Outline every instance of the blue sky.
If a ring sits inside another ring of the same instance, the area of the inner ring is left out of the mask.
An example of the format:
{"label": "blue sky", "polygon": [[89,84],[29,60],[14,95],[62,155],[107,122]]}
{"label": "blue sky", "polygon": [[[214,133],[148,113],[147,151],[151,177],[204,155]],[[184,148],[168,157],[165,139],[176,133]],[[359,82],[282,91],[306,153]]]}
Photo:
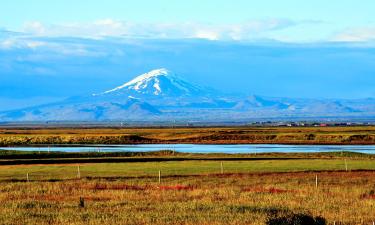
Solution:
{"label": "blue sky", "polygon": [[156,68],[166,67],[188,80],[213,87],[228,92],[238,92],[271,96],[318,98],[358,98],[375,97],[375,13],[375,0],[354,1],[322,0],[308,1],[288,0],[280,1],[270,0],[256,1],[244,0],[220,1],[198,0],[182,1],[160,0],[149,1],[141,0],[134,1],[114,0],[98,1],[54,0],[13,0],[0,2],[0,110],[20,107],[52,101],[70,96],[103,91],[119,85],[140,74]]}

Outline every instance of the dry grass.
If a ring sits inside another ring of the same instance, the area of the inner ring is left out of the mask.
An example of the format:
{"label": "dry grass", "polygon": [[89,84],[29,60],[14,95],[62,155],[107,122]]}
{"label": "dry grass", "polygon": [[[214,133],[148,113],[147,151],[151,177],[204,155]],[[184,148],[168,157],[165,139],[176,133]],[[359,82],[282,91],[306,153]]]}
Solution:
{"label": "dry grass", "polygon": [[[336,155],[326,155],[313,159],[308,158],[284,160],[276,159],[224,161],[224,174],[220,174],[221,161],[207,160],[183,161],[85,164],[80,167],[81,179],[77,179],[77,165],[72,164],[42,165],[22,165],[0,166],[0,224],[173,224],[205,224],[209,225],[222,224],[264,224],[271,218],[281,218],[293,215],[310,215],[314,217],[322,217],[330,224],[371,224],[375,219],[375,164],[373,158],[347,154],[346,156],[349,171],[345,171],[344,158],[340,158]],[[165,143],[169,142],[190,143],[283,143],[306,144],[375,144],[375,127],[351,127],[349,128],[231,128],[127,129],[10,129],[0,130],[0,145],[57,144],[81,144]],[[159,185],[157,173],[162,170],[162,181]],[[314,186],[316,174],[318,178],[318,187]],[[30,182],[25,182],[27,173],[29,173]]]}
{"label": "dry grass", "polygon": [[24,145],[35,144],[125,144],[148,143],[252,143],[272,143],[295,144],[375,144],[375,127],[366,126],[364,127],[295,127],[290,128],[282,127],[262,127],[256,128],[252,127],[214,128],[138,128],[117,129],[105,128],[100,129],[88,128],[87,129],[77,128],[25,129],[0,129],[0,146]]}
{"label": "dry grass", "polygon": [[[329,171],[315,172],[311,171],[291,172],[250,172],[218,174],[188,171],[182,176],[175,176],[172,168],[178,169],[177,164],[170,165],[162,164],[157,167],[166,169],[170,168],[170,173],[163,176],[159,185],[157,176],[140,176],[143,172],[134,177],[126,176],[110,176],[119,174],[115,171],[125,170],[122,173],[134,173],[139,166],[139,173],[153,166],[142,163],[126,167],[116,164],[103,166],[92,164],[82,166],[82,174],[92,172],[91,178],[74,179],[58,165],[53,169],[60,170],[69,179],[55,182],[47,181],[34,181],[28,182],[2,181],[0,188],[0,224],[196,224],[265,224],[268,218],[275,215],[279,216],[299,213],[323,217],[331,224],[336,220],[336,224],[370,224],[375,218],[375,171]],[[36,171],[51,170],[51,166],[28,167],[8,166],[0,168],[4,176],[6,169],[8,175],[15,174],[26,169],[36,169]],[[318,175],[318,188],[315,187],[315,175]],[[183,168],[187,164],[181,164],[179,168]],[[272,166],[277,170],[277,163]],[[242,168],[244,164],[240,164],[238,168]],[[290,170],[294,170],[290,163]]]}

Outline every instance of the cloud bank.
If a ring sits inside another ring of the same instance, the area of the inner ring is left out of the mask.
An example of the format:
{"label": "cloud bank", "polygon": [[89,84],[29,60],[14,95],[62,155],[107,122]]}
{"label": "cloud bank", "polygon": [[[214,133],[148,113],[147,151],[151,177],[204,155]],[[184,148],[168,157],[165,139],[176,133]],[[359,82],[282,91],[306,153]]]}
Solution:
{"label": "cloud bank", "polygon": [[110,36],[115,37],[146,38],[164,38],[173,39],[198,38],[212,40],[245,40],[261,38],[265,38],[269,32],[286,29],[294,26],[298,23],[285,19],[254,20],[238,24],[207,24],[187,22],[185,23],[136,23],[124,21],[118,21],[111,19],[103,19],[88,23],[71,23],[47,25],[37,21],[27,22],[22,29],[25,33],[37,36],[57,36],[84,37],[97,38]]}
{"label": "cloud bank", "polygon": [[333,39],[334,41],[345,42],[368,42],[375,41],[375,26],[373,27],[366,27],[350,28],[343,31],[337,34]]}
{"label": "cloud bank", "polygon": [[364,42],[375,43],[375,26],[343,28],[337,32],[319,34],[319,29],[330,24],[326,22],[314,20],[298,20],[275,18],[271,19],[251,20],[242,23],[222,24],[214,24],[190,22],[174,23],[140,23],[116,20],[108,18],[86,23],[73,23],[47,24],[37,21],[30,21],[25,23],[18,31],[0,30],[0,48],[13,47],[11,46],[21,45],[28,47],[37,47],[44,44],[40,42],[15,43],[19,37],[37,38],[44,37],[69,37],[91,39],[101,39],[110,37],[114,38],[131,39],[202,39],[214,41],[249,41],[253,42],[272,41],[276,41],[290,43],[310,43],[333,42]]}

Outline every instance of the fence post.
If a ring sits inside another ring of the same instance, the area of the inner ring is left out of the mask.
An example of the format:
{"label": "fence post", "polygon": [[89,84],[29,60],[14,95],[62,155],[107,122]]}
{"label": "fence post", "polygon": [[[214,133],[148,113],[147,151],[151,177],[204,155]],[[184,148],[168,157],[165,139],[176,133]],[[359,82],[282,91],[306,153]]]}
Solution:
{"label": "fence post", "polygon": [[348,171],[347,159],[345,159],[345,170]]}
{"label": "fence post", "polygon": [[161,184],[161,170],[159,170],[159,184]]}
{"label": "fence post", "polygon": [[223,162],[221,162],[221,174],[223,174],[224,173]]}
{"label": "fence post", "polygon": [[77,169],[77,178],[80,179],[81,178],[80,167],[78,164]]}
{"label": "fence post", "polygon": [[318,187],[318,175],[316,174],[315,181],[315,185],[317,189]]}

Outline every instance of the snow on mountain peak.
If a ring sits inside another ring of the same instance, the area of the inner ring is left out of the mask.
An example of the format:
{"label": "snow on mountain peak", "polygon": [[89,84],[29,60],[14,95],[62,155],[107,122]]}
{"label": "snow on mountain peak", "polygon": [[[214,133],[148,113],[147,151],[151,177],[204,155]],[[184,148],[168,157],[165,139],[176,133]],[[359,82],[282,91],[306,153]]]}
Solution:
{"label": "snow on mountain peak", "polygon": [[110,94],[114,94],[118,95],[123,94],[130,94],[134,96],[146,95],[157,96],[188,96],[196,94],[203,91],[201,87],[191,84],[179,78],[172,72],[164,68],[159,68],[138,76],[130,81],[120,86],[105,92],[100,95]]}
{"label": "snow on mountain peak", "polygon": [[160,68],[162,69],[156,69],[149,72],[141,75],[126,83],[122,86],[128,86],[142,82],[144,82],[152,78],[154,78],[160,76],[170,76],[172,73],[168,70],[164,68]]}

